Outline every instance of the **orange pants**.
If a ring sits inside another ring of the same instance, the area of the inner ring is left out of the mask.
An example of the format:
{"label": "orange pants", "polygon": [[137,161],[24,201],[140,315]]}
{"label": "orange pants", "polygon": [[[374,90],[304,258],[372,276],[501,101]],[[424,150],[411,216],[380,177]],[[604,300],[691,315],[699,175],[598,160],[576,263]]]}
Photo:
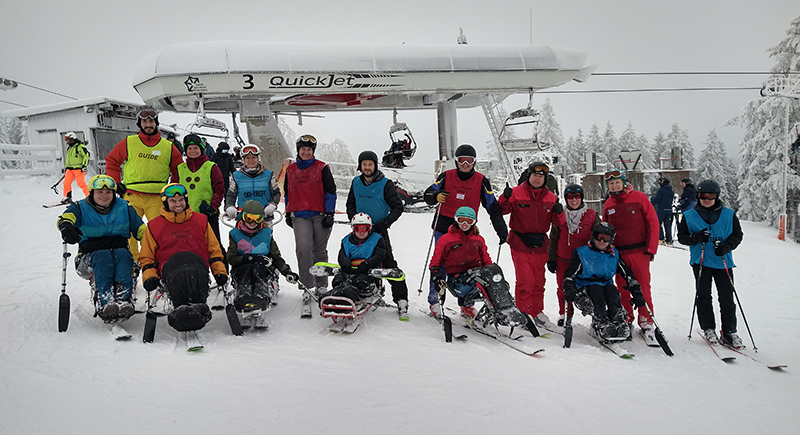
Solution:
{"label": "orange pants", "polygon": [[68,196],[68,195],[72,190],[72,185],[73,179],[77,182],[78,186],[83,190],[85,196],[89,196],[89,190],[86,183],[85,178],[85,172],[80,169],[66,169],[65,173],[64,182],[63,186],[64,196]]}

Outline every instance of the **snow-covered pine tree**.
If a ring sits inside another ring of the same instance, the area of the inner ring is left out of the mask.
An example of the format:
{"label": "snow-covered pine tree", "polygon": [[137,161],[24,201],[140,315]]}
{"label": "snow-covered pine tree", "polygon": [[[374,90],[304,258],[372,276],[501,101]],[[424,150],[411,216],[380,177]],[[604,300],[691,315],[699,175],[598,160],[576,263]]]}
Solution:
{"label": "snow-covered pine tree", "polygon": [[[742,115],[732,119],[727,123],[742,125],[745,130],[740,144],[739,165],[737,174],[739,190],[739,214],[742,219],[760,221],[764,220],[776,227],[779,216],[783,209],[784,173],[787,162],[785,151],[787,136],[787,128],[800,121],[800,100],[786,97],[771,96],[759,98],[751,101],[744,107]],[[792,21],[786,36],[780,43],[766,51],[776,60],[776,64],[770,72],[780,75],[795,74],[800,70],[800,16]],[[800,187],[800,179],[795,171],[790,171],[788,183],[789,189],[787,197],[792,201],[787,207],[789,215],[787,231],[794,233],[796,241],[800,239],[800,231],[796,231],[797,225],[797,204],[794,200]],[[789,123],[787,127],[786,121],[787,109],[789,116]]]}
{"label": "snow-covered pine tree", "polygon": [[353,158],[346,143],[340,139],[336,138],[331,144],[319,142],[315,152],[315,157],[329,164],[331,171],[336,183],[338,190],[343,191],[349,190],[352,179],[356,176],[357,172],[356,162]]}
{"label": "snow-covered pine tree", "polygon": [[701,153],[694,177],[696,183],[709,179],[717,181],[721,188],[721,195],[725,200],[726,205],[730,204],[730,199],[735,197],[735,192],[730,189],[731,180],[735,179],[734,173],[730,171],[730,160],[727,156],[724,145],[716,133],[715,128],[709,132],[705,143],[705,147]]}
{"label": "snow-covered pine tree", "polygon": [[558,157],[559,162],[563,162],[565,158],[563,133],[560,124],[556,121],[553,107],[549,99],[546,99],[539,111],[540,115],[537,127],[537,137],[539,142],[543,144],[549,144],[549,154],[553,157]]}
{"label": "snow-covered pine tree", "polygon": [[738,211],[739,207],[738,198],[739,193],[738,180],[736,176],[737,168],[733,160],[729,158],[727,160],[727,168],[726,172],[728,175],[726,182],[722,189],[728,193],[724,198],[725,202],[728,207]]}
{"label": "snow-covered pine tree", "polygon": [[[642,152],[641,162],[639,167],[642,169],[653,169],[657,167],[653,164],[657,159],[654,155],[653,147],[654,145],[649,142],[646,136],[643,133],[637,140],[637,149]],[[649,186],[654,185],[659,177],[657,173],[644,173],[644,185]]]}
{"label": "snow-covered pine tree", "polygon": [[606,161],[605,154],[604,143],[602,138],[600,135],[598,126],[595,124],[593,124],[590,130],[586,140],[586,148],[587,152],[591,151],[595,153],[598,166],[602,167],[604,162]]}
{"label": "snow-covered pine tree", "polygon": [[619,142],[615,135],[614,128],[608,120],[603,137],[603,148],[606,159],[606,169],[609,169],[613,167],[613,162],[619,158],[619,153],[621,149],[619,145]]}
{"label": "snow-covered pine tree", "polygon": [[9,143],[7,138],[5,118],[1,117],[0,118],[0,143]]}
{"label": "snow-covered pine tree", "polygon": [[667,150],[666,136],[660,130],[654,138],[651,149],[652,163],[654,169],[660,169],[660,164],[661,158],[668,158],[669,154]]}
{"label": "snow-covered pine tree", "polygon": [[694,156],[693,147],[689,141],[688,134],[685,130],[681,130],[677,123],[673,123],[671,131],[667,135],[664,145],[666,154],[668,156],[673,147],[679,147],[682,149],[683,163],[683,168],[690,168],[694,167]]}

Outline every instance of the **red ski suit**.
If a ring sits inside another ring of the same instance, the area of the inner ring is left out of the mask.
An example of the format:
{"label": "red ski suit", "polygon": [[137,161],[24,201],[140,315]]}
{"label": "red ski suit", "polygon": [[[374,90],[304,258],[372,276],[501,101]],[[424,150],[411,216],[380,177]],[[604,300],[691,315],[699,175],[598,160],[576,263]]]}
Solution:
{"label": "red ski suit", "polygon": [[570,233],[566,221],[566,215],[571,212],[565,209],[565,223],[560,226],[554,226],[550,234],[550,238],[552,243],[549,249],[548,259],[556,262],[557,294],[559,305],[559,314],[565,314],[565,296],[563,285],[566,271],[571,261],[574,250],[581,246],[586,245],[591,238],[593,226],[600,221],[600,216],[594,209],[586,209],[580,221],[577,231],[573,234]]}
{"label": "red ski suit", "polygon": [[485,241],[482,236],[476,234],[472,228],[466,233],[459,228],[457,224],[453,224],[449,228],[447,233],[441,236],[436,245],[429,267],[437,267],[444,268],[449,276],[462,273],[471,268],[480,267],[492,264],[492,261],[488,253]]}
{"label": "red ski suit", "polygon": [[[629,186],[620,193],[610,195],[604,206],[603,213],[603,220],[612,224],[616,231],[614,246],[619,250],[621,257],[630,267],[641,288],[647,305],[654,311],[651,295],[651,284],[650,263],[657,252],[659,232],[659,222],[654,208],[646,194],[634,190]],[[634,320],[630,293],[622,290],[627,283],[617,274],[616,284],[621,296],[622,303],[627,313],[629,323]],[[645,307],[640,307],[638,310],[641,320],[642,316],[648,323],[652,323]]]}
{"label": "red ski suit", "polygon": [[[547,235],[552,225],[564,225],[564,215],[553,212],[553,208],[559,199],[545,187],[534,189],[528,182],[524,183],[512,189],[512,195],[509,199],[501,195],[498,201],[503,214],[510,214],[508,243],[510,247],[516,275],[515,293],[516,303],[521,311],[534,317],[544,310],[545,269],[548,258],[548,250],[549,240]],[[527,245],[522,239],[534,234],[543,241],[542,246],[536,248]]]}

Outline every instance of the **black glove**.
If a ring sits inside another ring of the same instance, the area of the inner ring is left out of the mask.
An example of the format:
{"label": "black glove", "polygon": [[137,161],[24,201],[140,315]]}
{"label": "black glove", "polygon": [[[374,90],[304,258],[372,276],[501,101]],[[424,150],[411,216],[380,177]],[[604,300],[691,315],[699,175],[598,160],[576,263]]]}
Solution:
{"label": "black glove", "polygon": [[372,227],[372,231],[375,233],[381,234],[389,228],[382,222],[379,223],[375,224]]}
{"label": "black glove", "polygon": [[512,196],[513,192],[513,191],[508,182],[507,181],[505,189],[503,191],[503,196],[507,199],[508,199]]}
{"label": "black glove", "polygon": [[224,286],[227,282],[229,277],[225,274],[218,274],[213,276],[218,286],[220,287]]}
{"label": "black glove", "polygon": [[291,271],[288,271],[288,272],[284,274],[284,276],[286,280],[289,284],[297,284],[299,281],[299,275]]}
{"label": "black glove", "polygon": [[64,220],[59,226],[59,230],[60,230],[63,241],[69,244],[74,244],[79,243],[81,239],[82,233],[80,229],[74,226],[71,222]]}
{"label": "black glove", "polygon": [[293,219],[291,213],[287,212],[284,217],[284,219],[287,225],[291,228],[293,228]]}
{"label": "black glove", "polygon": [[333,226],[334,222],[334,214],[332,213],[325,213],[321,223],[322,228],[330,228]]}
{"label": "black glove", "polygon": [[566,302],[571,303],[575,302],[577,299],[577,289],[573,286],[575,285],[571,286],[564,285],[565,299]]}
{"label": "black glove", "polygon": [[124,196],[127,190],[125,185],[121,182],[117,182],[119,183],[116,183],[116,191],[119,196],[122,197]]}
{"label": "black glove", "polygon": [[211,216],[215,211],[207,202],[203,201],[200,205],[198,211],[203,214],[207,216]]}
{"label": "black glove", "polygon": [[81,168],[81,171],[84,173],[88,172],[87,171],[87,169],[88,168],[85,167]]}
{"label": "black glove", "polygon": [[547,267],[548,271],[555,274],[557,270],[557,261],[555,260],[551,260],[547,262]]}
{"label": "black glove", "polygon": [[144,281],[143,285],[145,289],[147,292],[154,291],[159,285],[159,278],[153,277],[151,277]]}
{"label": "black glove", "polygon": [[562,214],[563,212],[563,206],[560,202],[556,202],[552,208],[552,211],[557,214]]}
{"label": "black glove", "polygon": [[707,229],[694,233],[690,234],[690,241],[694,244],[705,243],[709,241],[710,234]]}
{"label": "black glove", "polygon": [[731,252],[732,250],[729,244],[725,242],[720,242],[722,243],[717,243],[714,248],[714,252],[716,256],[721,257]]}
{"label": "black glove", "polygon": [[499,243],[499,245],[501,245],[507,242],[508,235],[508,231],[503,232],[505,233],[498,233]]}
{"label": "black glove", "polygon": [[631,303],[634,308],[639,308],[645,306],[646,303],[642,292],[640,286],[636,285],[631,287],[630,291],[632,296]]}

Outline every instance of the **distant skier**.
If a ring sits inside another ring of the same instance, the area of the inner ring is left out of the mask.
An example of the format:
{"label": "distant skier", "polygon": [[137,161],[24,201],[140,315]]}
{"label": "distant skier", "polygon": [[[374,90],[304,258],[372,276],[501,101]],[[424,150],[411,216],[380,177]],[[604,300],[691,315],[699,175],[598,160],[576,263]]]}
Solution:
{"label": "distant skier", "polygon": [[697,284],[695,300],[699,325],[708,341],[712,343],[717,342],[716,327],[711,290],[712,277],[716,285],[720,309],[722,334],[720,338],[723,343],[736,348],[745,347],[737,333],[736,305],[734,301],[733,272],[734,265],[732,252],[742,242],[743,234],[740,223],[734,211],[724,206],[720,198],[720,185],[712,180],[705,180],[697,185],[698,205],[684,213],[684,220],[678,225],[678,239],[681,244],[690,246],[690,261]]}
{"label": "distant skier", "polygon": [[258,201],[250,200],[244,203],[240,217],[237,221],[236,227],[229,232],[229,248],[227,252],[227,258],[231,268],[232,284],[235,290],[234,307],[241,317],[240,322],[243,328],[255,327],[262,328],[266,326],[264,312],[272,305],[276,304],[279,289],[278,272],[282,274],[290,284],[297,284],[299,277],[291,269],[282,257],[271,228],[264,224],[264,209]]}
{"label": "distant skier", "polygon": [[691,179],[687,178],[681,179],[681,184],[683,188],[683,191],[680,197],[678,206],[679,212],[678,216],[682,218],[682,214],[689,210],[693,209],[697,203],[697,192],[693,183]]}
{"label": "distant skier", "polygon": [[[604,177],[609,194],[603,208],[603,220],[612,224],[616,230],[615,247],[638,280],[647,305],[654,311],[651,293],[651,282],[650,263],[654,260],[658,247],[658,217],[646,194],[635,190],[627,182],[627,178],[622,171],[613,170],[605,173]],[[658,346],[655,336],[655,327],[645,307],[641,305],[638,309],[638,321],[644,341],[650,346]],[[630,303],[630,295],[626,292],[621,292],[621,300],[627,312],[627,319],[630,324],[634,319],[634,313]],[[616,277],[617,288],[625,287],[625,281],[620,277]]]}
{"label": "distant skier", "polygon": [[564,285],[566,301],[575,303],[584,313],[592,315],[592,326],[598,338],[604,342],[626,340],[630,335],[630,329],[625,319],[626,315],[620,299],[621,292],[614,284],[615,275],[621,277],[631,297],[631,304],[635,307],[644,307],[645,301],[639,284],[628,266],[620,255],[619,251],[612,246],[615,234],[613,226],[605,221],[593,226],[589,243],[575,250],[565,274]]}
{"label": "distant skier", "polygon": [[[351,184],[346,203],[347,214],[351,220],[358,213],[366,213],[372,220],[372,231],[381,235],[386,244],[382,268],[396,268],[398,265],[393,253],[388,231],[390,226],[404,213],[404,205],[398,194],[396,185],[384,175],[378,168],[378,159],[376,153],[368,150],[360,153],[358,158],[360,175],[354,178]],[[390,281],[393,301],[397,304],[400,320],[408,321],[408,290],[405,280],[401,281]]]}
{"label": "distant skier", "polygon": [[76,262],[76,269],[80,276],[92,282],[95,314],[108,323],[126,319],[134,315],[133,296],[134,284],[133,280],[134,262],[128,247],[128,237],[142,239],[146,226],[133,208],[124,200],[116,197],[116,182],[108,175],[96,175],[89,180],[89,195],[84,199],[70,204],[58,220],[58,227],[64,241],[70,244],[79,243],[79,252]]}
{"label": "distant skier", "polygon": [[208,223],[205,215],[192,211],[187,202],[187,190],[182,184],[172,183],[163,187],[161,191],[162,208],[160,216],[149,221],[142,242],[142,248],[139,261],[142,268],[143,286],[147,292],[152,292],[160,286],[167,294],[174,308],[168,315],[168,324],[179,331],[192,331],[202,328],[211,318],[211,313],[206,301],[209,293],[208,274],[209,267],[218,286],[224,285],[228,280],[219,243]]}
{"label": "distant skier", "polygon": [[65,204],[72,202],[72,181],[76,181],[78,185],[82,190],[86,198],[89,194],[89,190],[86,184],[85,176],[90,155],[85,143],[80,140],[75,132],[70,131],[64,136],[67,146],[65,158],[65,173],[63,185],[64,197],[61,202]]}
{"label": "distant skier", "polygon": [[672,230],[674,192],[670,183],[669,179],[663,177],[660,181],[660,187],[651,201],[656,212],[659,223],[659,241],[669,245],[673,243]]}
{"label": "distant skier", "polygon": [[[508,236],[508,229],[488,177],[474,170],[477,156],[474,146],[467,144],[457,146],[455,153],[457,168],[449,170],[439,175],[435,183],[427,188],[424,193],[425,202],[430,205],[438,205],[438,212],[434,219],[434,236],[437,246],[439,238],[448,233],[450,228],[455,222],[454,215],[459,208],[463,206],[476,210],[482,205],[489,215],[500,244],[505,243]],[[436,316],[441,315],[441,308],[438,301],[438,291],[431,280],[428,300],[432,314]]]}
{"label": "distant skier", "polygon": [[224,189],[227,193],[230,183],[230,177],[236,169],[234,165],[232,156],[230,152],[230,146],[225,142],[220,142],[217,147],[215,154],[210,160],[218,165],[222,174],[224,182]]}
{"label": "distant skier", "polygon": [[385,239],[378,233],[373,231],[373,225],[370,216],[365,213],[356,213],[351,220],[352,232],[342,239],[338,255],[338,262],[341,268],[341,273],[337,274],[332,282],[332,289],[320,295],[320,304],[325,297],[332,296],[343,297],[355,302],[363,298],[378,294],[381,286],[381,280],[367,275],[370,269],[380,268],[384,261],[386,249]]}
{"label": "distant skier", "polygon": [[[558,288],[557,293],[559,304],[559,315],[558,326],[564,326],[565,320],[565,300],[563,284],[566,271],[572,257],[574,250],[587,244],[591,240],[593,226],[601,222],[600,216],[595,210],[588,208],[583,198],[583,188],[577,184],[566,185],[564,192],[566,203],[564,224],[554,225],[550,233],[550,242],[548,250],[548,258],[547,267],[550,272],[556,274]],[[571,318],[573,314],[572,305],[566,315]]]}

